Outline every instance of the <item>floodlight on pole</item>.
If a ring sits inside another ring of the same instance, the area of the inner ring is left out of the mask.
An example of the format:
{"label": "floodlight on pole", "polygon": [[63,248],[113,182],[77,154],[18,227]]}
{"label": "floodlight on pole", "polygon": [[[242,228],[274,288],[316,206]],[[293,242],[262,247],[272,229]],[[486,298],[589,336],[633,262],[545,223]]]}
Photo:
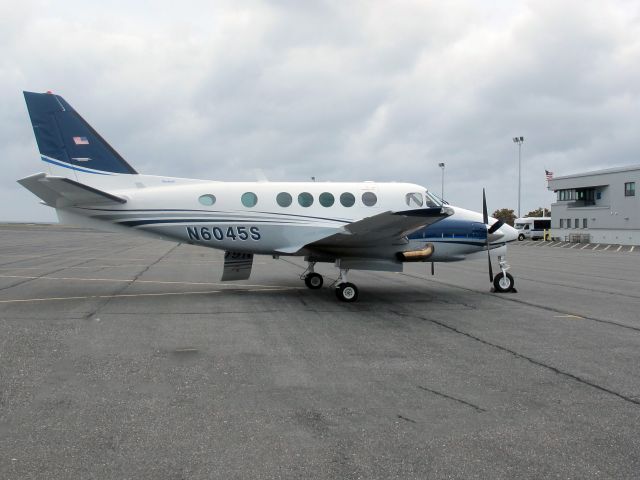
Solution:
{"label": "floodlight on pole", "polygon": [[437,165],[442,169],[441,190],[441,199],[444,200],[444,179],[445,163],[442,162]]}
{"label": "floodlight on pole", "polygon": [[524,141],[523,135],[518,137],[513,137],[513,142],[518,144],[518,218],[522,217],[521,216],[521,148]]}

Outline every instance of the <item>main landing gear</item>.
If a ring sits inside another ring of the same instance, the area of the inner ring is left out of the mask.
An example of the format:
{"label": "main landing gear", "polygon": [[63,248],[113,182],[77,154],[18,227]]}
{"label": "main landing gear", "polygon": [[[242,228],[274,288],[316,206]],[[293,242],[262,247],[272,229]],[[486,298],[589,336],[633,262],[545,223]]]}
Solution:
{"label": "main landing gear", "polygon": [[512,275],[506,272],[511,267],[506,263],[506,259],[502,256],[499,256],[498,259],[501,271],[501,272],[494,277],[493,282],[494,287],[496,292],[500,293],[513,292],[517,292],[514,286],[514,279]]}
{"label": "main landing gear", "polygon": [[[340,276],[336,283],[335,292],[338,299],[345,302],[355,302],[358,298],[358,290],[355,285],[347,281],[347,277],[348,269],[340,269]],[[307,269],[303,273],[300,278],[304,280],[306,286],[311,289],[320,289],[323,285],[323,277],[314,271],[315,262],[309,262]]]}
{"label": "main landing gear", "polygon": [[323,277],[319,274],[314,271],[314,267],[316,262],[309,262],[307,269],[303,273],[300,278],[304,280],[306,286],[311,289],[320,289],[323,285]]}

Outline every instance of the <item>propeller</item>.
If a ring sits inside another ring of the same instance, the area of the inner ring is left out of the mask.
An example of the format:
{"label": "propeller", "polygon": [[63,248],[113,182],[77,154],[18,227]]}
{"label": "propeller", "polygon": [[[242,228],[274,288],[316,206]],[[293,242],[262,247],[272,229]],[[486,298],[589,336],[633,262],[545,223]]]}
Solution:
{"label": "propeller", "polygon": [[[498,220],[495,224],[488,228],[487,233],[486,240],[486,245],[488,256],[488,262],[490,281],[493,282],[493,274],[491,258],[490,253],[489,234],[494,232],[502,225],[502,221]],[[483,222],[488,226],[488,215],[485,190],[483,187]]]}

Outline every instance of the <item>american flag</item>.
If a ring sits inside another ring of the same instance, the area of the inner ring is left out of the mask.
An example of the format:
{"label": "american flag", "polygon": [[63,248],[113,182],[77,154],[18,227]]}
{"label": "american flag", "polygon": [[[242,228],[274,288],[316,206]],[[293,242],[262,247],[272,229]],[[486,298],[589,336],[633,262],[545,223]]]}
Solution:
{"label": "american flag", "polygon": [[76,145],[88,145],[89,143],[88,139],[85,137],[73,137],[73,140]]}
{"label": "american flag", "polygon": [[548,181],[552,179],[553,179],[553,172],[549,171],[545,169],[546,180]]}

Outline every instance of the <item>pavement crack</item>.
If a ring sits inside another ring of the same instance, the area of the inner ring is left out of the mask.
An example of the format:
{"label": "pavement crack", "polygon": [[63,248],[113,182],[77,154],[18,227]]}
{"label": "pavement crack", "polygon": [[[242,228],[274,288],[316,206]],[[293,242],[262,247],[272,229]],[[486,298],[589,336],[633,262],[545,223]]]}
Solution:
{"label": "pavement crack", "polygon": [[458,334],[462,335],[488,346],[495,348],[535,365],[549,370],[557,374],[571,379],[588,386],[617,397],[623,400],[636,405],[640,405],[640,401],[634,398],[615,391],[568,372],[563,371],[556,367],[544,363],[505,347],[488,341],[464,331],[458,329],[439,321],[425,317],[416,315],[404,314],[404,316],[416,318],[427,321]]}
{"label": "pavement crack", "polygon": [[171,248],[157,259],[153,262],[148,265],[135,275],[134,278],[119,289],[107,299],[98,305],[97,305],[95,309],[84,316],[85,321],[86,320],[94,316],[110,302],[130,286],[152,267],[157,264],[172,253],[176,249],[182,244],[178,243]]}
{"label": "pavement crack", "polygon": [[[407,276],[413,278],[429,281],[440,284],[483,295],[487,295],[501,300],[529,306],[556,313],[564,314],[571,313],[548,306],[519,299],[498,294],[466,287],[460,285],[439,280],[435,280],[408,273],[400,273],[400,275]],[[587,315],[579,314],[582,319],[615,326],[635,331],[640,333],[640,328],[610,320],[593,317]]]}
{"label": "pavement crack", "polygon": [[470,407],[480,412],[486,412],[487,410],[480,407],[476,405],[466,401],[446,394],[426,387],[419,385],[417,385],[418,388],[431,393],[442,397],[462,404]]}
{"label": "pavement crack", "polygon": [[398,418],[408,422],[416,424],[417,422],[414,420],[399,414],[398,413],[397,418]]}

